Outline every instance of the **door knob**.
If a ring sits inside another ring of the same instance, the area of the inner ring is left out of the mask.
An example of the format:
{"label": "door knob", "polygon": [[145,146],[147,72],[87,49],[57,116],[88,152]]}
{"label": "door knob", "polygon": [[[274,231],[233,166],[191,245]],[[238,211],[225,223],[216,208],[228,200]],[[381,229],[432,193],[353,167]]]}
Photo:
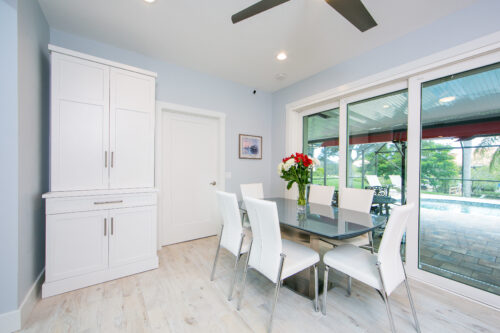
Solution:
{"label": "door knob", "polygon": [[215,186],[216,186],[216,181],[214,181],[210,183],[210,185]]}

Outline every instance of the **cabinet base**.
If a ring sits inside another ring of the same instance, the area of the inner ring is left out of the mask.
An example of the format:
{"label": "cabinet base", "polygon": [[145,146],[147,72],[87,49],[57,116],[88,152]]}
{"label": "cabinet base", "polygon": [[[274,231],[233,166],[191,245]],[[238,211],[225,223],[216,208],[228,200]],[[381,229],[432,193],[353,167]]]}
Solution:
{"label": "cabinet base", "polygon": [[126,276],[154,269],[159,268],[159,261],[157,255],[149,259],[118,267],[110,268],[106,270],[87,274],[50,282],[44,282],[42,289],[42,298],[46,298],[52,296],[70,291],[113,280]]}

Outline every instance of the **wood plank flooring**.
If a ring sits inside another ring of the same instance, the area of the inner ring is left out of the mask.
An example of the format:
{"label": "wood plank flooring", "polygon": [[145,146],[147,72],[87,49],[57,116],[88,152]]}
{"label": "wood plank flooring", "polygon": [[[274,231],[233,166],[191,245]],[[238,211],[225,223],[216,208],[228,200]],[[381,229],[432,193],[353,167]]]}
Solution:
{"label": "wood plank flooring", "polygon": [[[241,311],[236,311],[236,303],[241,280],[239,275],[233,301],[227,302],[227,296],[234,257],[222,250],[214,282],[209,281],[209,277],[217,242],[215,236],[165,247],[160,252],[160,268],[155,270],[78,290],[39,301],[35,307],[23,332],[230,332],[265,332],[274,289],[272,284],[255,272],[250,271]],[[328,292],[327,316],[314,312],[312,302],[286,288],[282,288],[274,319],[274,332],[389,332],[390,328],[383,302],[375,291],[353,280],[353,294],[347,298],[344,287],[346,278],[335,274],[332,279],[337,282],[336,287]],[[500,332],[500,313],[494,310],[433,288],[415,281],[410,281],[421,326],[423,332]],[[402,284],[391,296],[397,332],[415,332],[406,293]]]}

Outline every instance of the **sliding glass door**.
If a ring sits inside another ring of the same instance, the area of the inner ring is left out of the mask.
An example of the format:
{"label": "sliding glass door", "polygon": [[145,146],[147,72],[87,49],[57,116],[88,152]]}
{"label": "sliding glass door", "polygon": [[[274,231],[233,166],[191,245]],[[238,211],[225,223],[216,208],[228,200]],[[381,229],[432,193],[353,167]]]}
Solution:
{"label": "sliding glass door", "polygon": [[500,296],[500,63],[446,76],[421,83],[421,123],[420,174],[420,211],[418,268]]}
{"label": "sliding glass door", "polygon": [[337,190],[339,187],[339,108],[333,109],[304,116],[303,121],[303,141],[304,152],[311,156],[315,157],[321,162],[321,166],[317,167],[312,174],[312,184],[335,186]]}

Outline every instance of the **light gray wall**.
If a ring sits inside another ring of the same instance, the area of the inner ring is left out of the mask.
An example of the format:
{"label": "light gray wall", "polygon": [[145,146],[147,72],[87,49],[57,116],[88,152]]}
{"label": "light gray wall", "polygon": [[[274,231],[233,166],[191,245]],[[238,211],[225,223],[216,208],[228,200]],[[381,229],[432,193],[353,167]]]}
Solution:
{"label": "light gray wall", "polygon": [[[158,72],[157,87],[157,100],[222,112],[227,115],[226,124],[226,171],[232,173],[232,178],[226,180],[226,190],[239,193],[239,184],[249,182],[263,182],[265,186],[265,192],[269,193],[270,176],[269,172],[271,151],[271,94],[258,91],[255,95],[252,94],[253,88],[198,72],[136,53],[60,31],[51,29],[50,39],[52,44],[153,71]],[[238,155],[238,133],[258,135],[263,136],[263,160],[239,160]]]}
{"label": "light gray wall", "polygon": [[19,251],[18,306],[22,301],[44,267],[45,249],[45,223],[43,202],[41,198],[41,194],[48,191],[48,164],[49,94],[50,72],[48,46],[50,35],[49,28],[38,2],[34,0],[24,0],[18,2],[18,84],[19,172],[18,188],[19,202],[19,226]]}
{"label": "light gray wall", "polygon": [[17,110],[18,106],[17,83],[17,10],[15,1],[0,0],[0,45],[2,45],[2,52],[0,52],[0,174],[0,217],[0,265],[1,269],[0,278],[0,314],[15,310],[17,305],[18,241],[18,135],[18,115]]}
{"label": "light gray wall", "polygon": [[382,46],[328,69],[288,87],[273,93],[272,137],[271,180],[271,194],[275,196],[283,194],[284,182],[273,171],[285,153],[285,109],[287,104],[301,99],[360,79],[458,45],[480,37],[500,30],[500,21],[498,17],[500,10],[500,0],[480,0],[465,9],[453,13],[433,23]]}

